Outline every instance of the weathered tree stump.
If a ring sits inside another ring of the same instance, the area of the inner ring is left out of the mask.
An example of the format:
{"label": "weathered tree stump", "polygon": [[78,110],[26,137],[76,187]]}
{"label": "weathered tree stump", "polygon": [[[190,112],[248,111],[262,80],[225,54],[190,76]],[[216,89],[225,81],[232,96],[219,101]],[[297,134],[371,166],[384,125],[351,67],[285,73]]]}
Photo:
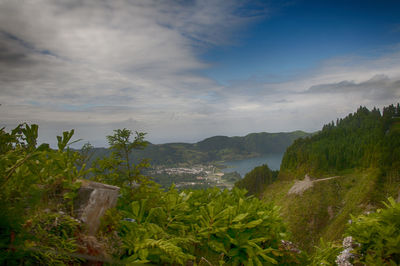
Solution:
{"label": "weathered tree stump", "polygon": [[87,233],[90,235],[95,235],[100,225],[100,219],[104,214],[107,209],[115,207],[117,202],[118,197],[120,188],[118,187],[100,183],[86,180],[82,180],[82,184],[78,192],[77,198],[75,200],[74,204],[75,216],[84,223],[87,227]]}

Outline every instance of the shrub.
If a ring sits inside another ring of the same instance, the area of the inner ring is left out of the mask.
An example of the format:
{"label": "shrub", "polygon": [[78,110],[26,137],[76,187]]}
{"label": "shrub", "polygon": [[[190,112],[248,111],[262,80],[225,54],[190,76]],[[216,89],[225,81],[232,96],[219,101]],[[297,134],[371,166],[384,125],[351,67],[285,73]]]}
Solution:
{"label": "shrub", "polygon": [[122,221],[122,240],[126,250],[124,259],[128,262],[178,263],[182,264],[188,261],[204,261],[215,264],[226,263],[233,265],[260,265],[292,263],[300,262],[302,254],[297,250],[287,248],[282,244],[289,242],[281,241],[287,238],[286,228],[278,214],[278,209],[253,197],[245,197],[246,191],[235,188],[231,191],[215,189],[179,192],[172,187],[169,191],[159,193],[159,206],[147,208],[147,199],[132,202],[130,210],[124,213],[127,221]]}
{"label": "shrub", "polygon": [[[4,128],[0,130],[0,200],[1,204],[0,211],[0,263],[15,264],[33,263],[52,264],[60,264],[70,260],[68,255],[75,250],[75,243],[73,239],[73,233],[77,227],[73,218],[66,213],[72,212],[73,200],[80,185],[77,179],[85,172],[83,167],[79,172],[76,166],[76,161],[79,155],[66,148],[73,134],[73,130],[63,133],[63,136],[57,136],[58,142],[58,150],[51,149],[48,144],[43,144],[37,147],[38,125],[21,124],[9,133],[5,132]],[[63,211],[62,215],[57,211]]]}
{"label": "shrub", "polygon": [[349,263],[357,265],[400,265],[400,203],[396,203],[393,198],[389,198],[387,203],[384,203],[386,209],[378,209],[376,212],[364,214],[357,217],[352,216],[351,223],[348,227],[346,233],[342,246],[336,244],[323,242],[316,250],[312,258],[312,265],[333,265],[336,263]]}
{"label": "shrub", "polygon": [[381,265],[385,264],[392,265],[400,264],[400,203],[396,203],[393,198],[389,198],[387,203],[385,203],[386,209],[379,209],[373,213],[362,215],[356,218],[352,217],[354,221],[349,227],[347,231],[347,234],[352,236],[356,242],[361,244],[353,250],[356,257],[355,262],[365,263],[369,265]]}

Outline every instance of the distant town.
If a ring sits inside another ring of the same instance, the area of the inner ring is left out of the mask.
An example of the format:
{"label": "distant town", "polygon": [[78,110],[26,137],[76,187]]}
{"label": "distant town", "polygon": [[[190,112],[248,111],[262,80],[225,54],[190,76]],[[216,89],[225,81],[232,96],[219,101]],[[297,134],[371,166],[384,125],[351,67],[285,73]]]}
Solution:
{"label": "distant town", "polygon": [[157,165],[147,173],[156,180],[154,181],[161,183],[162,186],[169,187],[173,182],[177,188],[188,188],[209,187],[232,188],[234,184],[234,182],[241,178],[236,172],[235,178],[232,178],[232,173],[226,174],[222,172],[220,168],[219,168],[214,165],[196,165],[189,167],[169,167]]}

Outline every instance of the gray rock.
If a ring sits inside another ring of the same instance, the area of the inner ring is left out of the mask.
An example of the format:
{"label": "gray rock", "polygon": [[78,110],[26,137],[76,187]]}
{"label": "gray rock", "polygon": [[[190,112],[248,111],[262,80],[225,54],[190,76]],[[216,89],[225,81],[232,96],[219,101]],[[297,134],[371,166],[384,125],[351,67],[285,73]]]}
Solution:
{"label": "gray rock", "polygon": [[115,186],[108,185],[96,182],[86,180],[82,180],[82,184],[78,192],[77,198],[75,199],[74,204],[75,216],[84,223],[86,224],[88,233],[90,235],[95,235],[99,227],[101,218],[104,214],[107,209],[115,207],[118,197],[120,188]]}

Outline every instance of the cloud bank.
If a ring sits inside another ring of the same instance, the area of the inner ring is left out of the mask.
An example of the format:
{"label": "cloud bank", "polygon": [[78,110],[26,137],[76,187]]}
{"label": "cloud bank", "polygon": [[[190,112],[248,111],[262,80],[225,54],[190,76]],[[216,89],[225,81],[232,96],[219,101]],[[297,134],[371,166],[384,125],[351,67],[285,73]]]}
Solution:
{"label": "cloud bank", "polygon": [[149,140],[157,143],[175,141],[196,141],[212,135],[243,135],[250,132],[268,131],[272,132],[298,130],[315,131],[323,124],[353,111],[360,105],[380,107],[400,100],[400,54],[395,51],[374,59],[352,58],[339,58],[321,63],[318,68],[302,76],[288,78],[286,82],[272,83],[265,79],[235,81],[228,85],[223,85],[199,73],[209,65],[201,59],[201,54],[212,47],[232,44],[235,34],[261,17],[265,18],[268,13],[265,8],[257,12],[248,8],[243,12],[244,1],[131,1],[125,0],[103,1],[92,0],[88,1],[71,0],[59,1],[44,0],[32,1],[5,1],[0,1],[0,108],[1,126],[12,127],[24,121],[39,123],[42,141],[54,143],[55,135],[72,128],[76,128],[77,138],[82,138],[98,146],[105,146],[105,136],[112,133],[113,129],[124,127],[149,133]]}

